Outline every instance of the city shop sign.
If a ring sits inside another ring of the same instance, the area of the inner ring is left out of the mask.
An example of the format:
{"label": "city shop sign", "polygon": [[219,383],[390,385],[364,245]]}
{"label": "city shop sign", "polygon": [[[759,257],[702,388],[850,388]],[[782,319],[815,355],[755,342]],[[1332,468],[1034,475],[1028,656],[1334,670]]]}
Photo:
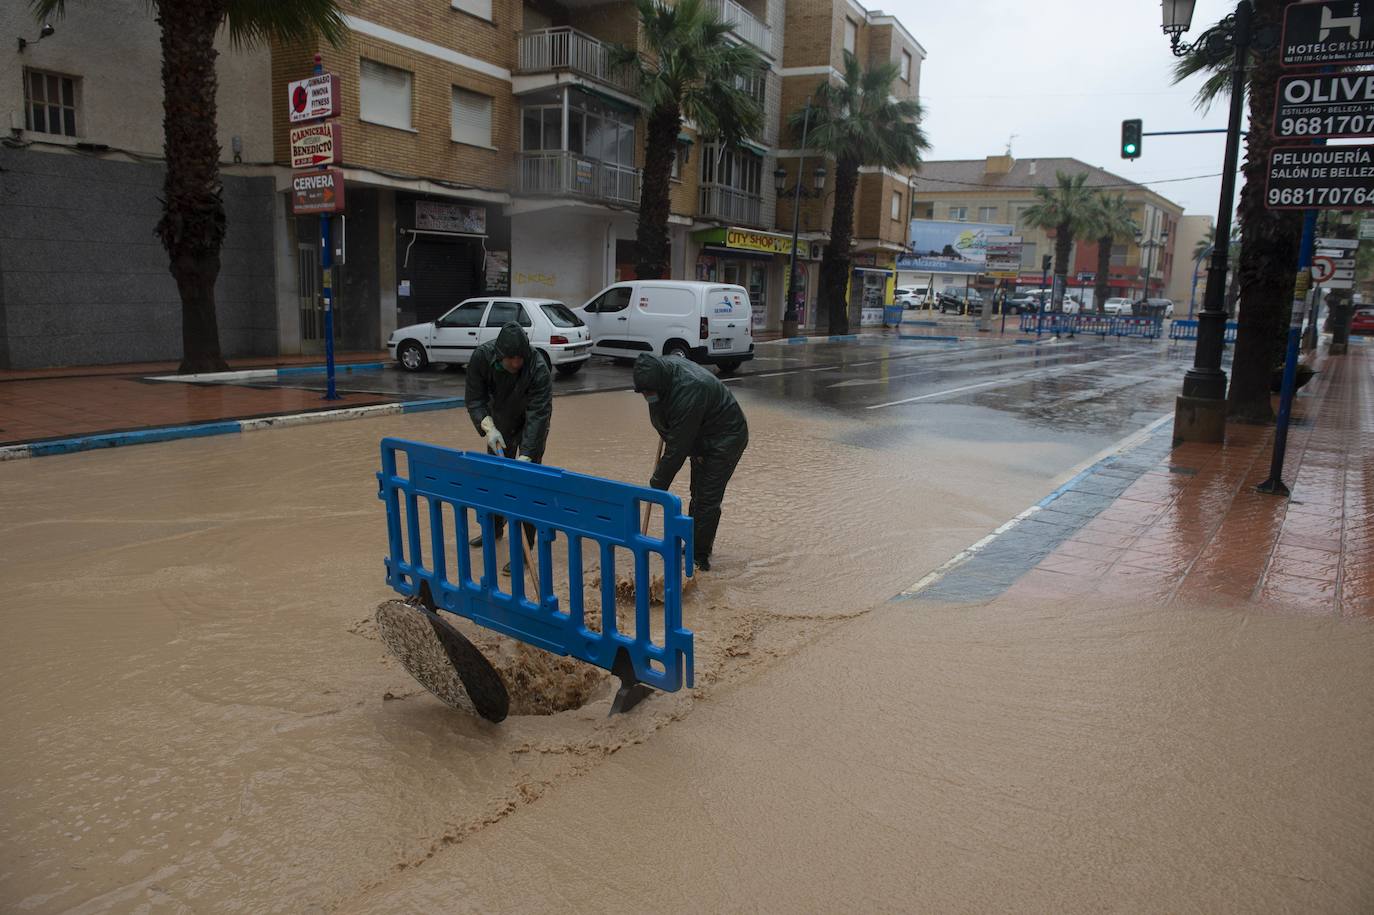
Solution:
{"label": "city shop sign", "polygon": [[731,228],[725,232],[725,244],[727,248],[756,251],[780,255],[790,255],[792,251],[792,243],[789,237],[749,231],[743,229]]}
{"label": "city shop sign", "polygon": [[342,162],[342,140],[340,124],[336,121],[309,124],[291,128],[289,134],[289,144],[292,168],[297,169],[334,164]]}

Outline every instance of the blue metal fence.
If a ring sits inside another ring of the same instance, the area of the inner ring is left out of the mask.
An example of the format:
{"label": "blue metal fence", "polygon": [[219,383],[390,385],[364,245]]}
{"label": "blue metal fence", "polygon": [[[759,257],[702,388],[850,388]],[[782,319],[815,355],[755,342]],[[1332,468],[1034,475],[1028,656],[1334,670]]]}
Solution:
{"label": "blue metal fence", "polygon": [[[1169,335],[1169,340],[1197,340],[1199,322],[1195,319],[1180,319],[1172,322]],[[1224,332],[1224,340],[1228,343],[1233,343],[1237,340],[1238,326],[1237,322],[1226,322]]]}
{"label": "blue metal fence", "polygon": [[[556,654],[572,656],[618,673],[618,659],[628,658],[638,679],[665,692],[693,685],[693,633],[681,625],[683,572],[692,575],[693,521],[682,513],[680,498],[666,492],[539,465],[387,437],[382,440],[378,497],[386,503],[389,552],[385,562],[388,585],[405,597],[418,596],[424,585],[435,606]],[[619,631],[616,620],[616,550],[619,546],[632,553],[635,597],[633,636]],[[600,633],[585,625],[583,541],[595,542],[600,558]],[[660,641],[654,641],[649,599],[651,554],[662,558],[664,575]],[[519,523],[534,527],[538,590],[535,600],[527,596]],[[511,574],[508,592],[500,589],[494,523],[498,515],[507,519]],[[563,608],[554,590],[554,542],[561,533],[565,542],[568,607]],[[663,537],[642,534],[639,517],[646,502],[663,508]],[[475,517],[482,536],[481,565],[475,578],[469,551],[470,515]],[[421,536],[422,521],[429,535]]]}
{"label": "blue metal fence", "polygon": [[1046,334],[1055,335],[1081,334],[1089,335],[1156,339],[1162,335],[1163,318],[1085,314],[1068,315],[1059,313],[1045,314],[1026,314],[1020,316],[1020,333],[1042,335]]}

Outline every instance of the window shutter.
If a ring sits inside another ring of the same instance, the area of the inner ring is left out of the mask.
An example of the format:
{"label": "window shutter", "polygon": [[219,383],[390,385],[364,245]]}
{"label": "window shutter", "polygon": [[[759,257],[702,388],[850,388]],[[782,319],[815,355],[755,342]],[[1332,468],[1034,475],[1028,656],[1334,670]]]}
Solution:
{"label": "window shutter", "polygon": [[492,98],[454,87],[452,94],[452,140],[456,142],[485,147],[492,147]]}
{"label": "window shutter", "polygon": [[412,87],[412,73],[363,58],[361,62],[361,92],[360,115],[365,120],[384,125],[406,129],[412,129],[411,109]]}
{"label": "window shutter", "polygon": [[452,0],[452,8],[465,12],[488,21],[492,21],[492,9],[491,0]]}

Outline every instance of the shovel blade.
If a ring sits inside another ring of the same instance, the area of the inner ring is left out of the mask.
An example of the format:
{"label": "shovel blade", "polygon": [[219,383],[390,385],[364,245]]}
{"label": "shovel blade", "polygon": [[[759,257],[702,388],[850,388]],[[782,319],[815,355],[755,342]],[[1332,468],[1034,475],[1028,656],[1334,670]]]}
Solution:
{"label": "shovel blade", "polygon": [[492,722],[503,721],[509,710],[509,694],[501,676],[475,645],[433,611],[417,603],[390,601],[379,606],[376,616],[379,633],[384,643],[417,682],[447,705],[465,711],[473,712]]}

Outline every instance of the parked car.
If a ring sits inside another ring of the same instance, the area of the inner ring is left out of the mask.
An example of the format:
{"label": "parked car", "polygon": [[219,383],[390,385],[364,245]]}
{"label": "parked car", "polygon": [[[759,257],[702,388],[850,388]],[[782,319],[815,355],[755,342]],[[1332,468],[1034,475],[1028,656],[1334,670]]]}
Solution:
{"label": "parked car", "polygon": [[390,335],[386,346],[402,368],[416,373],[435,363],[465,365],[478,345],[494,339],[504,324],[513,321],[524,327],[532,345],[550,367],[565,375],[577,373],[590,357],[591,337],[589,330],[573,311],[561,302],[547,299],[496,297],[485,297],[464,301],[436,320],[399,328]]}
{"label": "parked car", "polygon": [[[1023,294],[1030,297],[1034,305],[1034,313],[1049,313],[1055,311],[1052,306],[1052,291],[1044,289],[1036,289]],[[1065,294],[1058,313],[1069,314],[1077,314],[1081,309],[1081,301],[1070,294]]]}
{"label": "parked car", "polygon": [[1028,293],[1016,293],[1009,296],[1005,302],[1005,309],[1008,314],[1017,315],[1024,313],[1037,313],[1039,309],[1038,299]]}
{"label": "parked car", "polygon": [[1164,318],[1173,318],[1175,305],[1171,300],[1163,298],[1148,298],[1136,301],[1133,312],[1137,316]]}
{"label": "parked car", "polygon": [[940,293],[937,302],[941,315],[951,311],[961,315],[980,311],[982,306],[982,296],[977,290],[961,287],[947,286]]}
{"label": "parked car", "polygon": [[897,287],[894,293],[894,305],[900,305],[908,310],[925,307],[930,293],[929,287],[925,285],[910,285]]}
{"label": "parked car", "polygon": [[698,363],[716,365],[727,374],[755,356],[752,335],[752,310],[748,292],[742,286],[700,282],[655,280],[619,283],[605,289],[575,311],[591,331],[592,353],[629,361],[640,352],[682,356]]}
{"label": "parked car", "polygon": [[1374,334],[1374,308],[1359,306],[1352,317],[1350,332],[1354,334]]}
{"label": "parked car", "polygon": [[1132,302],[1129,298],[1123,297],[1112,297],[1105,300],[1104,305],[1104,312],[1108,315],[1128,315],[1132,314]]}

